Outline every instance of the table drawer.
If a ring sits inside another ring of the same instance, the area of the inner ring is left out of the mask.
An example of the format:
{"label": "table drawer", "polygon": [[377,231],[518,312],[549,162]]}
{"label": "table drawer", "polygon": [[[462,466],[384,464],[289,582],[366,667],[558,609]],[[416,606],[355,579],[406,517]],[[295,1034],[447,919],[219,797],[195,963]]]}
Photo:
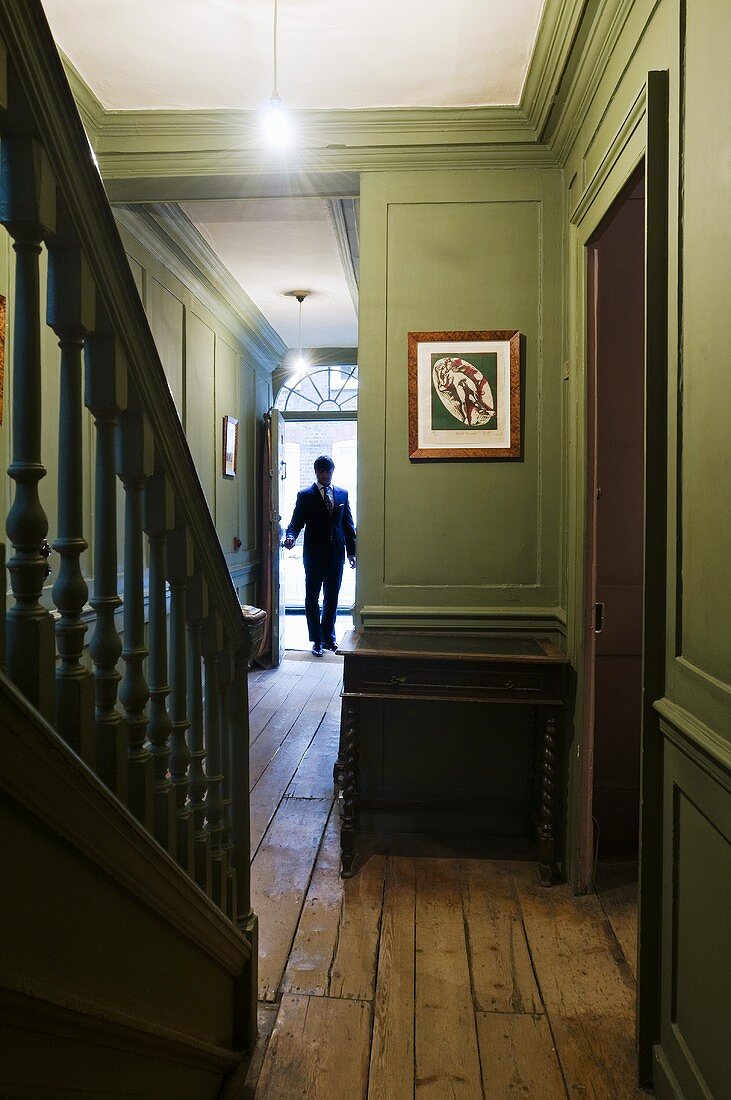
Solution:
{"label": "table drawer", "polygon": [[345,691],[374,696],[403,697],[465,698],[555,700],[561,697],[561,668],[533,668],[505,666],[489,669],[458,666],[394,663],[372,663],[368,661],[346,662]]}

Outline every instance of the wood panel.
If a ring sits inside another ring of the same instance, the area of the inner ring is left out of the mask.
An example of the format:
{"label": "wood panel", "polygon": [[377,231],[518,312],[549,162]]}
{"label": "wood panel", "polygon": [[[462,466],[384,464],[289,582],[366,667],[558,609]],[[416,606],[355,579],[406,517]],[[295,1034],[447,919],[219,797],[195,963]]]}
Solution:
{"label": "wood panel", "polygon": [[539,887],[533,864],[513,864],[514,875],[530,948],[544,1003],[548,1011],[568,1015],[582,1012],[602,1014],[610,1003],[615,1012],[632,1019],[635,999],[632,975],[596,896],[592,894],[581,897],[572,896],[569,885],[556,886],[548,891]]}
{"label": "wood panel", "polygon": [[584,1097],[595,1100],[646,1100],[647,1094],[639,1089],[637,1081],[637,1065],[634,1017],[622,1014],[610,1013],[578,1013],[569,1016],[549,1010],[549,1016],[569,1097]]}
{"label": "wood panel", "polygon": [[286,991],[364,1000],[373,1000],[385,870],[385,857],[376,855],[367,861],[352,880],[340,880],[339,823],[337,815],[331,814],[310,886],[282,987]]}
{"label": "wood panel", "polygon": [[252,863],[252,905],[259,918],[259,998],[266,1001],[275,999],[295,934],[304,898],[330,807],[330,803],[320,800],[286,799],[280,808]]}
{"label": "wood panel", "polygon": [[470,957],[471,973],[476,1006],[478,1010],[508,1013],[542,1013],[543,1006],[535,979],[521,914],[509,864],[495,861],[465,860],[462,865],[464,912]]}
{"label": "wood panel", "polygon": [[366,1096],[370,1034],[370,1005],[363,1002],[286,994],[283,998],[277,1021],[267,1052],[256,1092],[257,1100],[276,1100],[296,1096],[313,1100],[357,1100]]}
{"label": "wood panel", "polygon": [[407,857],[391,857],[388,862],[381,932],[370,1068],[368,1100],[414,1100],[414,1007],[415,985],[415,900],[416,880],[415,861]]}
{"label": "wood panel", "polygon": [[342,902],[342,889],[339,878],[340,854],[337,816],[331,813],[316,864],[281,988],[283,992],[324,996],[328,994],[331,969],[335,952]]}
{"label": "wood panel", "polygon": [[485,1100],[505,1100],[513,1096],[538,1097],[542,1100],[566,1100],[564,1086],[547,1017],[543,1015],[497,1012],[483,1013],[477,1012],[477,1024]]}
{"label": "wood panel", "polygon": [[481,1095],[481,1078],[459,880],[453,860],[430,860],[417,862],[415,980],[415,1037],[416,1065],[415,1096],[422,1100],[443,1100],[446,1096],[471,1100]]}
{"label": "wood panel", "polygon": [[635,980],[637,975],[638,941],[637,916],[638,868],[635,863],[600,863],[597,869],[596,882],[596,893]]}
{"label": "wood panel", "polygon": [[[326,674],[307,700],[288,733],[284,735],[270,762],[251,792],[250,801],[251,836],[252,851],[258,845],[307,749],[313,740],[322,711],[333,690],[332,682],[328,683]],[[332,798],[332,788],[325,804],[325,818]]]}

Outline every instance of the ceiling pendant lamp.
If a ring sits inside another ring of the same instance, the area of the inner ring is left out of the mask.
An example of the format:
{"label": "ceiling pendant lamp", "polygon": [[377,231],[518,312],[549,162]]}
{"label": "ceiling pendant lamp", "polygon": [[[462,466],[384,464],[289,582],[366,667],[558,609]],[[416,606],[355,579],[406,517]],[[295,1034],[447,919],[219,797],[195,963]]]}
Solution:
{"label": "ceiling pendant lamp", "polygon": [[286,148],[290,145],[292,137],[291,126],[278,91],[278,0],[274,0],[273,41],[273,89],[272,94],[263,113],[263,129],[266,142],[270,147],[282,149]]}
{"label": "ceiling pendant lamp", "polygon": [[303,371],[309,366],[309,362],[303,351],[302,342],[302,305],[304,300],[311,292],[307,290],[300,290],[290,292],[292,296],[296,298],[299,304],[298,335],[298,352],[293,361],[293,366],[296,371]]}

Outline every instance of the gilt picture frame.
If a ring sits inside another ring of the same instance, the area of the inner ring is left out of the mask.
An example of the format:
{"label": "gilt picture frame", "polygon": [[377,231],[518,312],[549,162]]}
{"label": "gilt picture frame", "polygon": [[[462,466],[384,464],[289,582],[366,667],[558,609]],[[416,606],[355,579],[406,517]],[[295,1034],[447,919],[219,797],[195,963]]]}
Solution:
{"label": "gilt picture frame", "polygon": [[408,332],[408,407],[410,460],[520,459],[522,455],[521,392],[521,339],[518,330]]}
{"label": "gilt picture frame", "polygon": [[222,462],[222,473],[224,477],[232,478],[237,476],[238,460],[238,438],[239,422],[237,418],[224,414],[223,421]]}

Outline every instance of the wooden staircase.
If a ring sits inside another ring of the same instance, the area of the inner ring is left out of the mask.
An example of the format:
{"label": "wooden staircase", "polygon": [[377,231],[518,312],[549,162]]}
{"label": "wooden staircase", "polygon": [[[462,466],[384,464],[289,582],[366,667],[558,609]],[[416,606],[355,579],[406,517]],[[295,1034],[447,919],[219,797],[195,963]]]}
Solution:
{"label": "wooden staircase", "polygon": [[[40,4],[33,0],[0,0],[0,219],[12,241],[15,268],[8,309],[5,429],[11,431],[13,500],[7,517],[9,600],[0,646],[0,728],[4,755],[0,775],[5,863],[0,941],[1,1097],[212,1097],[255,1039],[256,927],[249,890],[248,723],[247,667],[260,617],[241,610],[98,172]],[[49,364],[42,354],[44,324],[58,339],[58,449],[48,453]],[[46,515],[38,483],[48,473],[58,481],[58,514]],[[93,529],[84,530],[84,496],[93,460]],[[49,589],[45,545],[49,529],[60,566]]]}

